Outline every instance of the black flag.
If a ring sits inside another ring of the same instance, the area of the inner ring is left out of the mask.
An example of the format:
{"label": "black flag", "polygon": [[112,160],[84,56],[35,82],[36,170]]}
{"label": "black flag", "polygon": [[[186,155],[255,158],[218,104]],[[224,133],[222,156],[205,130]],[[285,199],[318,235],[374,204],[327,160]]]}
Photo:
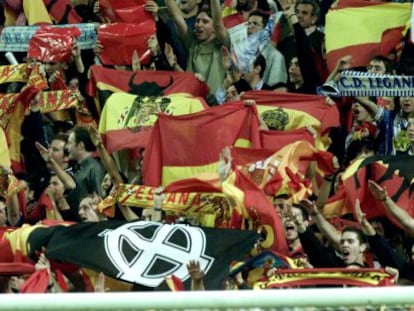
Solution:
{"label": "black flag", "polygon": [[[207,289],[222,289],[223,281],[229,273],[229,265],[234,260],[242,260],[258,239],[258,235],[254,232],[234,230],[196,227],[185,225],[173,225],[142,221],[131,222],[113,221],[94,223],[85,223],[68,226],[58,226],[41,229],[42,234],[37,234],[35,229],[28,238],[29,246],[33,251],[35,245],[46,245],[46,253],[49,258],[82,266],[121,280],[155,288],[159,286],[167,275],[174,275],[184,282],[190,279],[185,265],[191,260],[199,260],[201,268],[205,271],[205,285]],[[48,243],[38,240],[48,238]]]}

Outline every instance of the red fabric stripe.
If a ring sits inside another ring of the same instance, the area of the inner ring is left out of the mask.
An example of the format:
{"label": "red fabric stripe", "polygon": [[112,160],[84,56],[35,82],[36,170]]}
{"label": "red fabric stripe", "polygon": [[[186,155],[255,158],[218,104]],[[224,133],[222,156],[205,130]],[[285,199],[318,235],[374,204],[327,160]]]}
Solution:
{"label": "red fabric stripe", "polygon": [[261,145],[263,148],[270,149],[274,151],[277,151],[289,144],[300,140],[304,140],[310,142],[314,147],[315,140],[312,134],[305,128],[299,128],[299,129],[287,131],[273,131],[275,130],[267,131],[261,131],[260,133]]}
{"label": "red fabric stripe", "polygon": [[353,65],[356,67],[363,66],[367,66],[372,57],[378,55],[382,55],[387,56],[392,49],[396,48],[403,38],[402,31],[405,27],[400,27],[386,30],[383,34],[380,42],[371,42],[363,44],[354,45],[331,51],[327,53],[327,64],[330,72],[334,69],[338,60],[342,57],[346,55],[353,55]]}
{"label": "red fabric stripe", "polygon": [[97,83],[100,82],[113,86],[128,93],[139,94],[135,91],[140,84],[145,83],[145,87],[159,87],[162,91],[163,95],[167,95],[175,93],[189,93],[196,97],[206,97],[209,91],[208,86],[204,83],[196,79],[193,73],[185,72],[153,71],[142,71],[134,73],[130,71],[105,68],[101,66],[92,65],[91,70],[91,74],[87,89],[88,94],[93,97],[97,97]]}
{"label": "red fabric stripe", "polygon": [[144,162],[144,179],[147,185],[156,187],[160,185],[162,168],[164,166],[200,166],[214,163],[218,161],[220,153],[224,147],[234,145],[238,138],[243,138],[252,141],[254,146],[258,146],[259,142],[258,131],[258,121],[255,111],[255,107],[249,107],[239,103],[235,103],[217,107],[189,115],[176,116],[160,115],[153,129],[150,142],[147,147]]}
{"label": "red fabric stripe", "polygon": [[301,111],[310,115],[321,121],[321,131],[323,135],[329,128],[339,126],[339,112],[335,106],[330,106],[326,104],[326,98],[322,96],[287,93],[276,93],[272,91],[248,91],[243,94],[242,99],[254,99],[258,105],[266,105]]}
{"label": "red fabric stripe", "polygon": [[384,3],[380,1],[376,2],[377,1],[363,0],[340,0],[334,10],[345,9],[352,7],[356,8],[359,7],[364,7],[378,5],[384,5]]}
{"label": "red fabric stripe", "polygon": [[127,129],[112,130],[107,132],[102,136],[104,144],[106,147],[109,153],[111,153],[114,151],[124,149],[136,149],[145,148],[148,142],[149,138],[151,134],[152,127],[141,127],[139,132],[134,132],[133,130]]}

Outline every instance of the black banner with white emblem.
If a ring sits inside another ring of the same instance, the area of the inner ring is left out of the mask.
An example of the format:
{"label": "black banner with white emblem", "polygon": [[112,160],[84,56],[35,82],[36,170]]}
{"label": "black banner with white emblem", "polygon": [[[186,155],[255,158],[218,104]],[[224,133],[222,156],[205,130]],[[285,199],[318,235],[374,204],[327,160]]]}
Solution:
{"label": "black banner with white emblem", "polygon": [[[53,232],[46,246],[46,253],[49,258],[82,266],[121,280],[155,288],[159,286],[167,275],[174,275],[184,282],[189,279],[186,264],[191,260],[199,260],[201,268],[206,272],[205,283],[207,289],[221,289],[224,280],[228,274],[230,261],[243,259],[259,237],[255,232],[222,229],[194,227],[186,225],[172,225],[143,221],[130,222],[112,221],[105,222],[76,224],[68,227],[59,226],[41,230],[52,230]],[[29,245],[38,244],[36,230],[28,238]]]}

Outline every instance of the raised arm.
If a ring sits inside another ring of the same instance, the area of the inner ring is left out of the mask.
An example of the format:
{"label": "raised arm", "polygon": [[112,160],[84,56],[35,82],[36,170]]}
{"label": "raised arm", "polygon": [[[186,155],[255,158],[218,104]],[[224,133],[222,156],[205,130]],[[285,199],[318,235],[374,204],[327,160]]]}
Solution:
{"label": "raised arm", "polygon": [[49,154],[49,151],[43,146],[40,143],[36,142],[36,147],[42,157],[46,163],[50,163],[52,169],[58,177],[62,182],[65,188],[66,189],[70,190],[71,189],[75,189],[76,187],[76,183],[73,177],[66,172]]}
{"label": "raised arm", "polygon": [[101,160],[103,165],[105,169],[110,175],[112,179],[114,184],[117,185],[123,182],[122,178],[118,170],[114,161],[108,152],[103,144],[101,137],[96,128],[90,125],[88,129],[93,143],[96,147]]}
{"label": "raised arm", "polygon": [[166,4],[168,11],[170,15],[174,21],[177,27],[177,30],[180,38],[184,38],[186,36],[188,29],[188,27],[185,21],[183,14],[180,9],[176,1],[174,0],[166,0]]}
{"label": "raised arm", "polygon": [[227,47],[230,47],[230,37],[228,31],[225,27],[223,22],[221,8],[220,1],[218,0],[211,0],[211,9],[214,28],[216,36],[219,40],[221,42]]}
{"label": "raised arm", "polygon": [[190,275],[191,279],[191,290],[194,291],[203,291],[205,290],[204,281],[205,272],[201,269],[199,261],[192,260],[191,259],[187,265],[187,269]]}
{"label": "raised arm", "polygon": [[382,187],[370,179],[368,182],[368,186],[371,191],[373,195],[376,199],[381,201],[383,205],[387,212],[388,212],[402,225],[404,229],[409,235],[414,236],[414,220],[410,214],[405,210],[399,206],[387,195],[387,191]]}
{"label": "raised arm", "polygon": [[305,208],[308,213],[321,232],[329,241],[334,248],[338,250],[340,249],[340,234],[332,224],[320,213],[316,204],[308,200],[304,200],[300,202],[301,206]]}

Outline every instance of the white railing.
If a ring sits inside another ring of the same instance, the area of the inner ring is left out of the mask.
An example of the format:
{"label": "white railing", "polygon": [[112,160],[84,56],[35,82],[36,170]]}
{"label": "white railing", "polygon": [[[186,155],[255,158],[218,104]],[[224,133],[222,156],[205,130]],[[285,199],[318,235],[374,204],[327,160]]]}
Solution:
{"label": "white railing", "polygon": [[313,306],[317,307],[362,306],[377,306],[414,305],[414,287],[407,286],[405,287],[349,288],[303,289],[264,290],[261,291],[241,290],[236,291],[172,292],[96,293],[33,294],[8,294],[0,295],[0,310],[16,311],[21,310],[57,310],[61,311],[68,310],[113,310],[122,311],[126,310],[171,309],[217,309],[260,308],[265,309],[281,307],[306,307]]}

